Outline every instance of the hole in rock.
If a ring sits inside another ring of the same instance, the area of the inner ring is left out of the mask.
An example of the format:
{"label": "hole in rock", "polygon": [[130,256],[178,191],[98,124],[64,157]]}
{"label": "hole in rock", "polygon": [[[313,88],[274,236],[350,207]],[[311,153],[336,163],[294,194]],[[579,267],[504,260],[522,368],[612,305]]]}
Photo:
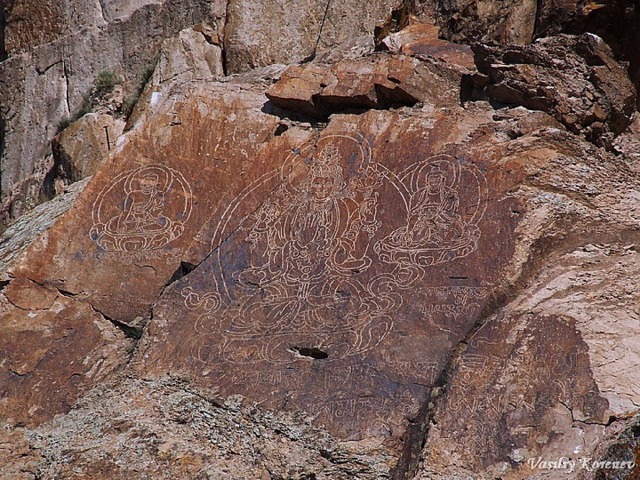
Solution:
{"label": "hole in rock", "polygon": [[277,127],[274,133],[274,136],[280,136],[285,132],[287,131],[289,127],[287,125],[280,123]]}
{"label": "hole in rock", "polygon": [[315,347],[292,347],[291,350],[299,354],[299,355],[309,357],[315,359],[325,359],[329,357],[328,353],[325,352]]}
{"label": "hole in rock", "polygon": [[166,285],[168,286],[175,282],[179,280],[193,271],[197,266],[187,262],[181,262],[179,267],[174,273]]}

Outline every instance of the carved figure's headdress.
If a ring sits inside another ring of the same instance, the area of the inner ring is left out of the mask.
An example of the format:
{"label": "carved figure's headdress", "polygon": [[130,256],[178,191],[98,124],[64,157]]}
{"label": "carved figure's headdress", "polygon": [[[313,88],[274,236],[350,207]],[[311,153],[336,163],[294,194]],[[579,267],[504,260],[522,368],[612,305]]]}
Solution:
{"label": "carved figure's headdress", "polygon": [[336,183],[342,182],[343,178],[343,170],[339,163],[339,159],[340,159],[338,150],[335,146],[330,144],[324,148],[314,157],[310,166],[309,176],[311,179],[319,177],[331,177],[335,179]]}

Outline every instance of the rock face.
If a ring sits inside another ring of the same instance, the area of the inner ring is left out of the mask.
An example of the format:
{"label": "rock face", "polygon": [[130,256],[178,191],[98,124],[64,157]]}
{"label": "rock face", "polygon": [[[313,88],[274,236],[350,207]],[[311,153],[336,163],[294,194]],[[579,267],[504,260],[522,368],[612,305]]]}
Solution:
{"label": "rock face", "polygon": [[293,3],[282,0],[276,1],[262,0],[249,2],[245,0],[230,0],[227,11],[228,21],[225,30],[225,47],[228,62],[227,67],[229,73],[236,73],[275,63],[290,63],[299,62],[315,53],[325,51],[341,45],[353,38],[360,36],[369,36],[369,44],[373,48],[373,30],[375,25],[386,17],[394,6],[401,2],[397,0],[349,0],[338,2],[319,0],[307,0]]}
{"label": "rock face", "polygon": [[[353,439],[380,437],[398,441],[406,428],[406,415],[415,415],[453,347],[476,320],[498,279],[496,275],[513,253],[512,235],[517,222],[510,209],[518,203],[504,196],[510,185],[502,184],[490,164],[490,157],[472,158],[464,143],[456,147],[457,136],[468,132],[455,129],[456,115],[434,120],[429,128],[418,118],[404,120],[393,114],[372,112],[363,116],[335,119],[317,140],[300,143],[287,141],[258,159],[261,168],[223,196],[226,208],[213,214],[208,235],[213,253],[196,270],[167,289],[154,311],[154,323],[139,353],[140,371],[147,375],[181,371],[206,387],[218,386],[226,394],[240,394],[273,409],[289,408],[311,412],[338,437]],[[499,200],[487,206],[490,190]],[[438,131],[451,131],[450,136],[438,137]],[[414,155],[400,146],[413,145]],[[420,138],[405,132],[424,131]],[[450,149],[441,149],[446,140]]]}
{"label": "rock face", "polygon": [[[589,140],[599,145],[607,145],[628,126],[634,113],[637,96],[626,70],[614,60],[612,53],[603,40],[593,34],[586,34],[580,37],[558,36],[537,41],[534,45],[520,46],[495,47],[476,45],[475,52],[479,71],[487,76],[476,79],[480,90],[479,95],[504,104],[514,104],[549,112],[573,132],[585,134]],[[572,68],[561,71],[558,68],[559,58]]]}
{"label": "rock face", "polygon": [[87,108],[86,99],[100,81],[100,75],[106,72],[114,76],[113,82],[121,84],[128,102],[134,102],[137,91],[155,65],[155,58],[164,39],[176,34],[185,27],[201,22],[208,22],[216,29],[224,16],[224,2],[193,1],[183,2],[169,0],[165,2],[86,2],[81,5],[74,1],[29,2],[18,0],[6,6],[5,43],[9,58],[0,64],[0,78],[4,79],[0,93],[0,126],[3,130],[0,152],[3,172],[1,190],[3,223],[20,216],[38,203],[42,185],[51,167],[47,155],[52,151],[49,143],[64,122],[81,115]]}
{"label": "rock face", "polygon": [[[329,5],[325,49],[343,34],[352,38],[345,47],[300,64],[289,64],[309,54],[302,13],[327,4],[297,5],[278,18],[262,3],[231,2],[226,27],[198,20],[160,43],[157,64],[126,121],[117,115],[125,103],[126,84],[104,91],[95,83],[96,112],[87,114],[56,135],[45,173],[45,194],[55,197],[12,223],[0,241],[0,461],[10,478],[417,479],[636,478],[638,457],[639,269],[640,182],[635,151],[639,141],[635,85],[612,51],[594,35],[557,35],[526,45],[460,45],[437,37],[450,34],[421,17],[381,39],[374,53],[357,36],[371,32],[369,11],[348,22],[331,10],[362,11],[360,4]],[[68,22],[36,37],[20,36],[15,22],[7,35],[10,53],[24,47],[26,56],[73,34],[76,23]],[[123,25],[156,3],[101,3],[107,25]],[[284,52],[276,35],[260,55],[247,41],[280,29],[278,22],[299,18],[290,36],[296,47]],[[392,15],[378,33],[401,22],[417,5],[380,5],[374,6]],[[38,6],[66,19],[67,3]],[[502,7],[512,21],[527,19],[519,8]],[[481,13],[492,16],[491,3],[466,2]],[[437,2],[431,12],[458,7],[456,2]]]}

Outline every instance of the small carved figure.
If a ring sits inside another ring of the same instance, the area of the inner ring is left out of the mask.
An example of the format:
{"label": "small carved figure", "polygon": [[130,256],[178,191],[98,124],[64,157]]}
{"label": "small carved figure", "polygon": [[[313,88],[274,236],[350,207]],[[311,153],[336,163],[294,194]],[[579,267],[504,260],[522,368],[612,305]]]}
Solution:
{"label": "small carved figure", "polygon": [[[174,170],[161,165],[154,164],[141,167],[133,171],[122,174],[103,190],[94,204],[93,215],[94,224],[89,235],[104,250],[126,252],[158,249],[180,236],[184,230],[184,226],[191,212],[191,189],[184,177]],[[119,209],[112,202],[111,193],[126,195]]]}

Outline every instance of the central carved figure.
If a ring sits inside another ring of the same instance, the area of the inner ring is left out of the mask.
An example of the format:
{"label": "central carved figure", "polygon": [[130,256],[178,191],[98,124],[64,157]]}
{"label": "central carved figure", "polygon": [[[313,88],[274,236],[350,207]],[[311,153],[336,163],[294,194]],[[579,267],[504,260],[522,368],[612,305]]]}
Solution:
{"label": "central carved figure", "polygon": [[[273,198],[266,201],[251,218],[246,230],[251,252],[251,266],[232,275],[251,293],[238,307],[231,307],[227,312],[231,317],[228,333],[237,336],[248,334],[271,335],[302,333],[316,335],[316,341],[323,343],[324,337],[337,331],[352,331],[368,321],[376,308],[366,287],[354,277],[354,273],[362,273],[372,264],[368,254],[370,235],[376,230],[377,197],[366,174],[346,183],[338,151],[334,145],[328,144],[311,158],[306,177],[296,186],[287,182],[278,190]],[[344,356],[357,348],[358,342],[352,338],[351,345],[338,348]]]}

